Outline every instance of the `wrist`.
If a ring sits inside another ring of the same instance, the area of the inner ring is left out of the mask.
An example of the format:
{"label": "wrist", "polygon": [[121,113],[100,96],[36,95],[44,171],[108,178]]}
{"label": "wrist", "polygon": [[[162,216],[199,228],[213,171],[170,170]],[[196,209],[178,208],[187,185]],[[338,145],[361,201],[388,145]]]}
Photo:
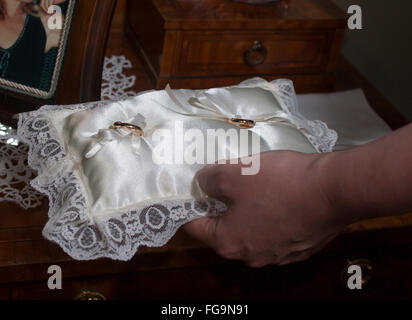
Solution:
{"label": "wrist", "polygon": [[350,159],[351,155],[344,151],[322,154],[318,155],[314,165],[314,171],[318,178],[323,195],[329,206],[331,216],[342,224],[348,225],[364,219],[371,218],[370,210],[364,206],[360,200],[362,196],[356,186],[358,185],[355,180],[357,180],[356,173],[355,162]]}

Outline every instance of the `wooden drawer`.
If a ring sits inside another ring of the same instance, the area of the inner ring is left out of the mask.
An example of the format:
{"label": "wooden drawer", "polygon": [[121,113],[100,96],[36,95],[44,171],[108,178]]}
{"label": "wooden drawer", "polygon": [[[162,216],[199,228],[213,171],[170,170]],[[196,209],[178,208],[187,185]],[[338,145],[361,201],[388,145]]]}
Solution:
{"label": "wooden drawer", "polygon": [[[313,257],[307,261],[280,267],[271,266],[260,269],[250,269],[239,263],[230,263],[187,268],[174,268],[159,270],[81,278],[63,278],[62,290],[48,290],[47,280],[25,283],[0,285],[0,299],[28,300],[35,299],[62,299],[66,300],[95,298],[112,300],[117,299],[173,300],[178,299],[188,300],[195,299],[217,300],[226,299],[354,299],[411,299],[412,276],[410,271],[412,267],[412,257],[410,246],[401,248],[387,247],[376,249],[366,249],[350,251],[327,251]],[[347,267],[352,264],[369,265],[370,269],[363,269],[362,275],[365,282],[361,290],[350,290],[347,286]]]}
{"label": "wooden drawer", "polygon": [[233,85],[251,77],[262,76],[267,80],[288,78],[294,81],[296,91],[300,93],[330,91],[335,81],[335,72],[346,23],[346,15],[329,0],[290,0],[287,10],[280,2],[263,6],[242,4],[232,0],[143,0],[137,1],[129,0],[127,18],[125,28],[127,36],[133,45],[156,89],[163,89],[168,83],[174,88],[197,89]]}
{"label": "wooden drawer", "polygon": [[275,32],[259,31],[229,31],[203,32],[189,31],[181,32],[177,47],[176,59],[172,73],[175,76],[184,76],[233,75],[278,74],[303,74],[327,72],[328,64],[331,54],[335,32],[331,31],[307,32]]}

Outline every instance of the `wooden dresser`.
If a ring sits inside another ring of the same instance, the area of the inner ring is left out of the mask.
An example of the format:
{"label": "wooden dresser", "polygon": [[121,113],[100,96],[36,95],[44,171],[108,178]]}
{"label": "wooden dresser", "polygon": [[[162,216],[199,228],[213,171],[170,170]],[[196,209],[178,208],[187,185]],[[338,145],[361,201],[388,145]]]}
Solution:
{"label": "wooden dresser", "polygon": [[[159,248],[142,248],[130,262],[122,262],[105,259],[94,261],[76,261],[67,256],[58,246],[45,240],[40,233],[47,219],[47,202],[41,207],[27,211],[9,203],[0,203],[0,299],[69,299],[94,297],[112,299],[165,299],[169,301],[176,299],[285,299],[289,298],[360,299],[395,298],[412,299],[412,214],[361,222],[348,228],[347,232],[329,244],[327,248],[307,261],[282,267],[268,267],[261,269],[249,269],[241,263],[225,261],[201,244],[179,231],[166,246]],[[344,60],[340,60],[337,71],[337,81],[333,89],[337,91],[362,87],[372,108],[394,128],[404,125],[405,121],[393,107],[362,77]],[[114,21],[106,55],[124,55],[132,61],[133,67],[126,73],[136,75],[135,92],[152,89],[153,85],[140,64],[134,51],[123,35],[123,20],[116,15]],[[347,264],[355,262],[363,266],[367,280],[363,290],[355,291],[348,290],[344,278]],[[62,267],[63,290],[49,290],[47,286],[47,270],[52,264]],[[125,11],[124,1],[119,1],[119,10]]]}
{"label": "wooden dresser", "polygon": [[262,74],[268,79],[283,77],[293,79],[298,92],[326,91],[332,88],[344,30],[346,26],[346,15],[328,0],[286,0],[264,5],[253,5],[227,0],[140,0],[128,2],[126,30],[128,37],[138,52],[147,72],[157,89],[163,89],[168,82],[175,88],[204,88],[215,86],[238,84],[241,80]]}

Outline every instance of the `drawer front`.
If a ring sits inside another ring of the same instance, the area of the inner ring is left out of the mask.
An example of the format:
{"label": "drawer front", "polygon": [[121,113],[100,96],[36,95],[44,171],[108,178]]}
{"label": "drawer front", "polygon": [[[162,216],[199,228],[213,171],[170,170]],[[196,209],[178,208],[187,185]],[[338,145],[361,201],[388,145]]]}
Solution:
{"label": "drawer front", "polygon": [[177,51],[175,56],[176,60],[173,72],[174,76],[195,76],[273,74],[294,74],[317,73],[325,72],[331,53],[335,32],[324,31],[314,32],[263,32],[259,31],[253,32],[236,31],[220,32],[190,32],[181,32]]}
{"label": "drawer front", "polygon": [[[250,269],[241,264],[223,264],[193,268],[168,269],[135,273],[71,279],[63,279],[62,290],[48,290],[47,280],[40,282],[5,285],[0,285],[0,299],[30,300],[47,299],[81,300],[150,299],[167,301],[175,299],[196,299],[217,300],[230,298],[235,300],[260,299],[400,299],[412,299],[412,273],[412,259],[411,248],[407,246],[400,249],[384,248],[371,249],[366,252],[319,254],[306,261],[281,267],[268,267],[260,269]],[[362,270],[362,290],[352,290],[348,289],[348,269],[349,265],[359,265]]]}

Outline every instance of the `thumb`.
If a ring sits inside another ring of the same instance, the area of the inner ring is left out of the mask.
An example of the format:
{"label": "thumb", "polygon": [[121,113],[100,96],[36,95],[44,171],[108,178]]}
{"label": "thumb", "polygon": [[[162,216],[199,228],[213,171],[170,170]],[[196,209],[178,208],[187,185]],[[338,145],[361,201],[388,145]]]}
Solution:
{"label": "thumb", "polygon": [[[196,178],[201,189],[212,198],[219,200],[229,205],[232,198],[232,188],[227,188],[230,184],[230,178],[234,167],[230,165],[213,164],[215,165],[207,165],[197,173]],[[212,216],[197,219],[184,225],[183,228],[189,235],[215,249],[218,248],[223,234],[222,230],[224,227],[224,216]],[[224,214],[227,215],[229,210]]]}
{"label": "thumb", "polygon": [[223,164],[215,164],[213,165],[207,165],[197,173],[196,178],[198,182],[200,187],[205,193],[211,197],[221,201],[228,204],[232,198],[232,192],[234,188],[229,186],[231,185],[231,177],[235,166]]}

